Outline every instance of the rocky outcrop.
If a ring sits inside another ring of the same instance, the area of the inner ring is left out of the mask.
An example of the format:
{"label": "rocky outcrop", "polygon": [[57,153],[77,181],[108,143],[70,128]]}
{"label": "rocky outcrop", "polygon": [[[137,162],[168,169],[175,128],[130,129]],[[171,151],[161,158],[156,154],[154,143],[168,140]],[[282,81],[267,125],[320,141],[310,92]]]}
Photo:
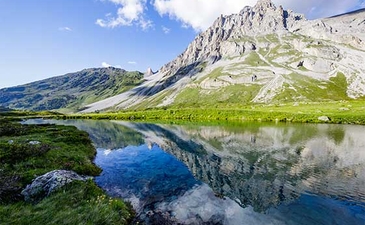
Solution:
{"label": "rocky outcrop", "polygon": [[156,73],[154,72],[152,72],[154,71],[150,68],[149,67],[144,75],[146,76],[150,76]]}
{"label": "rocky outcrop", "polygon": [[58,189],[71,182],[76,180],[83,181],[87,181],[88,177],[81,176],[76,173],[72,171],[62,170],[54,170],[36,178],[31,184],[26,186],[26,187],[21,193],[24,197],[26,201],[35,202],[42,200],[42,199]]}
{"label": "rocky outcrop", "polygon": [[[291,10],[284,10],[282,6],[277,7],[269,0],[259,0],[254,7],[247,6],[237,14],[225,16],[221,15],[208,29],[197,36],[184,52],[171,62],[163,66],[160,71],[167,76],[172,76],[181,68],[199,62],[203,62],[214,63],[223,58],[228,58],[240,56],[250,51],[255,51],[260,43],[256,42],[255,37],[270,34],[276,34],[280,36],[284,36],[290,34],[298,34],[306,36],[310,38],[328,40],[340,43],[344,43],[361,49],[365,49],[364,35],[365,23],[358,14],[364,12],[360,11],[337,17],[315,20],[306,20],[304,15],[295,13]],[[329,49],[329,54],[322,52],[316,57],[330,57],[336,59],[340,57],[338,49],[333,50]]]}
{"label": "rocky outcrop", "polygon": [[249,36],[262,35],[277,32],[287,32],[298,24],[306,20],[303,15],[294,13],[291,11],[284,10],[281,6],[277,7],[269,0],[259,0],[254,7],[246,6],[240,13],[227,16],[222,15],[205,31],[198,35],[185,51],[174,60],[162,67],[160,71],[169,75],[174,74],[179,68],[193,63],[207,61],[210,63],[214,63],[224,57],[233,57],[238,56],[247,51],[251,51],[256,49],[254,42],[249,39],[245,40],[245,36]]}

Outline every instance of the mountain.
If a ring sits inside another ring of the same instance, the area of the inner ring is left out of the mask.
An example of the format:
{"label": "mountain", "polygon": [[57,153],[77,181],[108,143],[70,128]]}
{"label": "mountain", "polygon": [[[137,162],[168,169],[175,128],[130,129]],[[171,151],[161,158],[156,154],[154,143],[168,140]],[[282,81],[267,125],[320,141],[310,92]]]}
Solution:
{"label": "mountain", "polygon": [[173,60],[165,65],[156,73],[147,77],[144,83],[126,92],[89,105],[83,112],[90,112],[106,109],[143,109],[157,107],[233,107],[245,104],[268,103],[302,102],[344,100],[363,98],[365,94],[365,10],[360,10],[328,18],[313,20],[308,20],[302,15],[275,5],[269,0],[259,0],[255,6],[243,8],[240,13],[226,16],[221,15],[207,30],[199,34],[183,53]]}
{"label": "mountain", "polygon": [[154,74],[153,70],[150,68],[148,68],[145,74],[145,76],[150,76]]}
{"label": "mountain", "polygon": [[4,112],[8,112],[12,110],[11,109],[4,107],[0,106],[0,113]]}
{"label": "mountain", "polygon": [[87,69],[57,77],[0,90],[0,106],[18,109],[45,110],[62,109],[66,112],[70,111],[93,112],[102,110],[143,109],[162,107],[187,107],[198,108],[221,107],[230,108],[253,104],[276,104],[306,102],[320,102],[359,99],[365,99],[365,9],[316,20],[308,20],[302,15],[275,5],[269,0],[259,0],[254,7],[246,6],[237,14],[218,17],[211,27],[197,36],[182,54],[163,66],[156,73],[149,68],[145,74],[114,68]]}
{"label": "mountain", "polygon": [[129,72],[118,68],[109,67],[107,68],[99,68],[85,69],[81,71],[47,79],[9,88],[0,89],[0,106],[18,109],[45,110],[61,109],[68,108],[73,111],[78,110],[87,104],[116,95],[128,90],[142,82],[143,78],[143,74],[139,72]]}

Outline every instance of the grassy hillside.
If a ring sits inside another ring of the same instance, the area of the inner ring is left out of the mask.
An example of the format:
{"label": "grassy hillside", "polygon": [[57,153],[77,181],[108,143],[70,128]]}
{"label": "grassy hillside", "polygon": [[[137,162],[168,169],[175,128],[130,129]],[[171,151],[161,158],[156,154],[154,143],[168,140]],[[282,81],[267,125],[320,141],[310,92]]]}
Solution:
{"label": "grassy hillside", "polygon": [[43,110],[51,110],[65,108],[76,110],[83,107],[84,105],[116,95],[128,90],[142,82],[143,78],[143,74],[139,72],[128,72],[121,69],[109,67],[109,68],[86,69],[81,71],[47,79],[27,84],[9,88],[0,89],[0,106],[18,109],[24,109],[40,111]]}

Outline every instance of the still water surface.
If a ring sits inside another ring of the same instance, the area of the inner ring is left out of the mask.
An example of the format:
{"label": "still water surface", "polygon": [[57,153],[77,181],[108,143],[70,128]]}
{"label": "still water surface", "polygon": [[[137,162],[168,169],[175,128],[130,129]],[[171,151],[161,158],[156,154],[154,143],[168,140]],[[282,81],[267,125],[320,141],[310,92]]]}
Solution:
{"label": "still water surface", "polygon": [[102,174],[95,178],[97,184],[113,196],[124,198],[132,203],[138,214],[139,220],[149,224],[257,224],[365,224],[365,126],[313,124],[278,124],[250,123],[203,126],[197,124],[177,125],[139,123],[116,121],[87,121],[83,120],[45,121],[34,120],[29,122],[42,122],[72,125],[88,132],[97,150],[95,163],[103,169]]}

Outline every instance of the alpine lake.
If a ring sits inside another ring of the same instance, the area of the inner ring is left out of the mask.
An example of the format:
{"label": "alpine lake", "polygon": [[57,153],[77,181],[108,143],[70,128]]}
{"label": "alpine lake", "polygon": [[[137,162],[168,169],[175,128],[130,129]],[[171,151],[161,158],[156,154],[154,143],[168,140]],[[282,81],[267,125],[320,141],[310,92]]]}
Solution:
{"label": "alpine lake", "polygon": [[187,123],[180,125],[169,123],[162,124],[118,121],[78,120],[47,120],[33,119],[25,123],[50,123],[74,126],[89,133],[97,151],[95,162],[103,171],[94,181],[111,196],[118,197],[131,202],[137,213],[137,220],[145,224],[225,224],[229,225],[254,224],[344,224],[365,225],[365,126],[351,125],[274,123],[235,123],[205,124]]}

